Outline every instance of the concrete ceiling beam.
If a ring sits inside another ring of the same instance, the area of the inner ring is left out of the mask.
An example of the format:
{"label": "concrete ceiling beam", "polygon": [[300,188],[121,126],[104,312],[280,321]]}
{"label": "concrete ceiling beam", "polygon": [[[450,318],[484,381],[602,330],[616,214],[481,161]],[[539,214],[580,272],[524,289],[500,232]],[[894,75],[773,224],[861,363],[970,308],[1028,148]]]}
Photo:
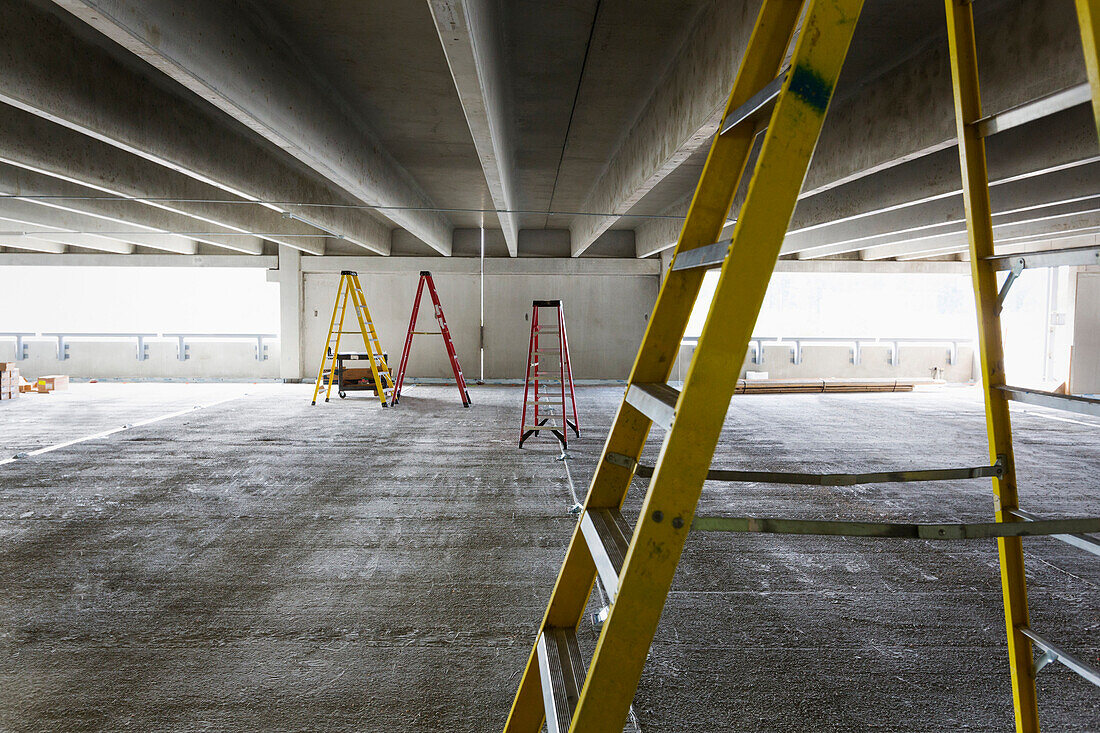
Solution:
{"label": "concrete ceiling beam", "polygon": [[[0,234],[0,245],[10,248],[40,253],[61,254],[65,252],[67,248],[64,244],[44,240],[33,237],[22,235],[16,235]],[[5,258],[10,258],[16,255],[8,254]]]}
{"label": "concrete ceiling beam", "polygon": [[[211,237],[209,243],[256,255],[264,250],[260,235],[271,241],[314,251],[322,241],[323,232],[315,227],[284,216],[274,210],[230,196],[223,191],[112,146],[91,140],[78,132],[0,103],[0,162],[48,178],[53,186],[63,185],[75,196],[83,190],[83,197],[102,197],[102,201],[82,201],[81,206],[119,207],[140,222],[143,216],[157,216],[157,212],[164,212],[190,222],[187,226],[213,232],[225,230],[225,238]],[[151,209],[153,214],[130,214],[144,207]],[[61,202],[71,206],[77,198]]]}
{"label": "concrete ceiling beam", "polygon": [[[131,243],[101,235],[69,231],[62,228],[24,222],[17,219],[10,219],[0,216],[0,235],[10,239],[22,239],[30,244],[41,242],[48,242],[58,245],[75,246],[107,253],[130,255],[136,247]],[[37,249],[37,247],[27,246],[28,249]],[[6,245],[16,247],[16,243]]]}
{"label": "concrete ceiling beam", "polygon": [[[797,254],[800,259],[816,258],[857,251],[882,244],[966,229],[961,193],[830,225],[789,232],[783,244],[783,254]],[[1050,207],[1060,207],[1067,212],[1084,211],[1095,207],[1100,199],[1100,161],[1055,170],[1047,174],[1014,179],[991,187],[990,196],[995,223],[1005,223],[1053,213]]]}
{"label": "concrete ceiling beam", "polygon": [[[1091,210],[1033,218],[1025,221],[995,223],[993,228],[994,240],[998,253],[1004,248],[1039,239],[1052,240],[1085,234],[1100,230],[1100,207]],[[958,231],[937,236],[895,243],[861,250],[860,257],[865,260],[873,260],[936,256],[968,251],[968,234],[965,227]]]}
{"label": "concrete ceiling beam", "polygon": [[207,222],[133,200],[107,198],[100,191],[23,168],[0,163],[0,196],[16,197],[43,208],[51,208],[112,222],[114,230],[127,229],[180,236],[191,242],[200,242],[246,254],[263,254],[263,244],[260,238],[244,234]]}
{"label": "concrete ceiling beam", "polygon": [[132,224],[81,213],[37,201],[14,198],[0,198],[0,229],[7,226],[6,222],[18,223],[29,234],[36,237],[39,228],[56,229],[85,234],[95,234],[131,244],[148,247],[178,254],[195,254],[197,250],[197,241],[183,236],[147,229],[143,230]]}
{"label": "concrete ceiling beam", "polygon": [[470,131],[503,232],[509,255],[515,257],[518,253],[518,217],[515,213],[515,153],[512,141],[508,138],[506,111],[508,105],[501,26],[496,4],[490,0],[427,0]]}
{"label": "concrete ceiling beam", "polygon": [[[117,61],[107,50],[77,37],[64,23],[64,13],[57,17],[30,4],[16,0],[0,4],[0,43],[7,51],[0,56],[0,101],[80,133],[87,146],[89,137],[219,190],[219,198],[237,197],[264,204],[274,215],[290,211],[313,228],[339,235],[350,242],[380,254],[389,253],[389,227],[364,210],[347,207],[355,201],[343,191],[300,170],[295,162],[283,160],[269,145],[180,94],[165,91],[142,74]],[[284,202],[322,204],[330,208],[300,207],[280,204]]]}
{"label": "concrete ceiling beam", "polygon": [[[446,255],[450,254],[452,225],[445,215],[431,210],[433,204],[407,173],[389,154],[355,111],[327,81],[311,71],[312,67],[280,33],[257,4],[247,11],[239,4],[212,0],[194,0],[184,3],[169,0],[56,0],[54,2],[283,150],[362,203],[387,208],[377,213]],[[241,172],[252,178],[257,174],[246,169]]]}

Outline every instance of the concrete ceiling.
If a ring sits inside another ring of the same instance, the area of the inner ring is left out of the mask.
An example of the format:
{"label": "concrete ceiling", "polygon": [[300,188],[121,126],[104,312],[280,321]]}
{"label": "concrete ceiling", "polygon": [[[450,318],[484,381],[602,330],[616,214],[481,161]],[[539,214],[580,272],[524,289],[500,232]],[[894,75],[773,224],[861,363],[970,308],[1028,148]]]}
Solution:
{"label": "concrete ceiling", "polygon": [[[183,6],[165,0],[7,0],[0,84],[1,107],[0,163],[39,173],[19,193],[67,195],[84,190],[147,201],[127,206],[134,231],[110,232],[131,251],[268,252],[279,242],[312,254],[472,254],[466,229],[493,228],[491,255],[620,255],[632,245],[637,256],[650,256],[673,243],[761,0],[403,0],[332,0],[195,0]],[[919,206],[925,186],[914,160],[949,168],[954,129],[940,4],[867,0],[803,196],[794,224],[833,232],[822,202],[847,191],[847,203],[892,243],[888,252],[907,257],[905,229],[890,230],[897,205]],[[977,9],[986,108],[999,109],[1083,82],[1084,69],[1072,6],[1059,0],[995,0]],[[1038,121],[1027,138],[1083,140],[1068,162],[1082,166],[1098,154],[1087,146],[1087,115],[1066,113]],[[783,251],[797,257],[799,242],[812,240],[815,252],[850,254],[845,243],[859,241],[837,213],[836,236],[794,234]],[[71,210],[41,219],[61,228],[116,205],[69,202]],[[899,190],[898,201],[878,212],[871,183]],[[1084,181],[1049,207],[1100,193],[1100,185]],[[1027,233],[1041,235],[1050,219],[1036,215]],[[87,226],[64,240],[105,229]],[[1005,155],[1027,156],[1005,143]],[[0,246],[20,243],[11,233]]]}

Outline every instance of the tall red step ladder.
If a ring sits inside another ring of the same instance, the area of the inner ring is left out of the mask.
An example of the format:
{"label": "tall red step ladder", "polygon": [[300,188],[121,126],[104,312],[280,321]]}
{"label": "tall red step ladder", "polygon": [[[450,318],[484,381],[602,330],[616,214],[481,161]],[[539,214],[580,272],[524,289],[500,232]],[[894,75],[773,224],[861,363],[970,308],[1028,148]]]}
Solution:
{"label": "tall red step ladder", "polygon": [[[412,342],[414,335],[441,335],[448,355],[463,406],[469,408],[470,398],[440,301],[430,271],[421,271],[419,284],[413,305],[409,327],[404,345],[390,405],[398,404],[405,375]],[[440,331],[416,331],[418,312],[425,285],[426,284],[434,306],[434,314]]]}
{"label": "tall red step ladder", "polygon": [[[534,300],[531,321],[531,330],[525,382],[524,401],[521,428],[520,449],[529,437],[543,431],[550,431],[556,436],[564,450],[567,445],[567,432],[570,427],[579,438],[579,426],[569,354],[564,312],[561,300]],[[550,325],[541,325],[539,318],[540,309],[555,309],[557,321]],[[567,404],[571,406],[573,419],[569,421],[566,409]],[[545,386],[547,382],[555,384],[557,388],[549,389]],[[550,410],[555,407],[560,408],[560,416]],[[562,422],[551,422],[558,416]],[[568,403],[565,395],[568,388]],[[528,420],[529,410],[532,418]]]}

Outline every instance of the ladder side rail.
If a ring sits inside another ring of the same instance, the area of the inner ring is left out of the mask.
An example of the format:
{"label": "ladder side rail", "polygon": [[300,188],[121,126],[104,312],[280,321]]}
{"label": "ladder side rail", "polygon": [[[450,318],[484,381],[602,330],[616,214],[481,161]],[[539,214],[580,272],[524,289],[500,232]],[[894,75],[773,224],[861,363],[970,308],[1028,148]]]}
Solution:
{"label": "ladder side rail", "polygon": [[324,346],[316,380],[311,405],[315,405],[317,397],[323,383],[323,374],[325,365],[328,359],[328,355],[333,334],[333,330],[336,326],[336,315],[340,305],[340,294],[343,287],[343,282],[344,276],[341,274],[337,293],[334,303],[332,315],[330,319],[330,324]]}
{"label": "ladder side rail", "polygon": [[[559,389],[561,402],[562,436],[563,453],[567,445],[569,425],[566,398],[566,360],[565,351],[566,347],[564,318],[562,305],[560,300],[555,309],[556,310],[558,329],[557,340],[559,351],[558,357]],[[571,383],[569,387],[570,395],[572,391]]]}
{"label": "ladder side rail", "polygon": [[381,347],[373,328],[373,324],[360,283],[357,276],[351,276],[353,286],[351,290],[360,328],[366,348],[376,391],[382,407],[387,407],[387,400],[378,365],[375,358],[375,348],[381,356]]}
{"label": "ladder side rail", "polygon": [[[526,437],[526,425],[528,425],[526,417],[531,383],[531,363],[533,354],[535,350],[535,342],[537,318],[537,308],[533,308],[531,331],[529,341],[529,349],[525,377],[525,384],[523,405],[521,417],[521,436],[519,444],[521,448]],[[537,400],[537,390],[536,392],[536,402]]]}
{"label": "ladder side rail", "polygon": [[[1018,501],[1008,398],[1001,389],[1006,384],[1001,325],[997,308],[998,290],[995,270],[988,258],[995,255],[985,148],[977,123],[982,118],[973,14],[969,0],[945,0],[950,61],[965,213],[967,218],[973,284],[975,293],[982,375],[990,459],[1004,458],[1003,475],[992,479],[996,522],[1017,521],[1011,512],[1018,508]],[[1019,733],[1038,731],[1039,727],[1031,642],[1020,630],[1029,626],[1022,542],[1017,536],[997,539],[1000,564],[1016,727]]]}
{"label": "ladder side rail", "polygon": [[[573,416],[573,428],[575,433],[579,438],[579,421],[576,404],[575,391],[573,380],[564,312],[564,305],[562,302],[559,306],[559,321],[561,357],[563,366],[563,382],[566,375],[569,381],[569,390]],[[565,417],[565,402],[563,389],[563,402],[562,407],[563,423],[568,427]]]}
{"label": "ladder side rail", "polygon": [[[335,342],[332,346],[331,364],[325,399],[327,403],[330,399],[333,382],[335,379],[339,361],[339,351],[343,333],[347,302],[351,291],[351,286],[347,276],[341,274],[341,281],[337,297],[340,307],[340,313],[338,329]],[[341,290],[343,294],[341,299]]]}
{"label": "ladder side rail", "polygon": [[1100,139],[1100,0],[1076,0],[1076,4],[1081,35],[1087,74],[1091,91],[1094,119],[1096,123],[1098,139]]}
{"label": "ladder side rail", "polygon": [[464,379],[439,297],[431,273],[426,273],[421,279],[426,279],[430,296],[433,302],[435,318],[439,327],[460,394],[460,398],[464,406],[469,406],[469,396]]}
{"label": "ladder side rail", "polygon": [[539,346],[540,340],[539,307],[534,304],[532,319],[533,343],[533,364],[529,362],[530,368],[534,369],[533,382],[533,390],[535,398],[534,411],[534,418],[533,425],[538,426],[540,421],[540,410],[541,406],[540,393],[540,374],[542,363],[542,357]]}
{"label": "ladder side rail", "polygon": [[737,381],[735,371],[747,351],[760,310],[862,6],[862,0],[811,0],[792,60],[792,70],[780,93],[735,227],[730,255],[726,260],[677,404],[674,421],[667,435],[622,569],[619,593],[602,628],[571,730],[578,731],[611,731],[625,720],[670,588]]}
{"label": "ladder side rail", "polygon": [[[739,125],[725,134],[715,136],[676,246],[676,254],[712,244],[719,236],[750,157],[755,131]],[[658,382],[667,380],[702,282],[703,270],[670,271],[662,283],[629,378],[629,382]],[[739,107],[777,76],[801,10],[802,2],[764,2],[727,103],[726,114]],[[578,522],[559,573],[541,626],[577,627],[596,576],[596,569]],[[543,720],[536,649],[534,644],[505,728],[506,733],[536,733]],[[604,446],[604,454],[617,453],[637,461],[651,426],[649,419],[624,401],[617,411]],[[633,476],[631,467],[599,461],[585,500],[586,508],[620,508]]]}
{"label": "ladder side rail", "polygon": [[394,382],[393,393],[390,403],[397,405],[403,383],[412,342],[417,321],[418,311],[424,285],[424,276],[422,275],[419,281],[411,312],[410,322],[400,360],[397,376]]}

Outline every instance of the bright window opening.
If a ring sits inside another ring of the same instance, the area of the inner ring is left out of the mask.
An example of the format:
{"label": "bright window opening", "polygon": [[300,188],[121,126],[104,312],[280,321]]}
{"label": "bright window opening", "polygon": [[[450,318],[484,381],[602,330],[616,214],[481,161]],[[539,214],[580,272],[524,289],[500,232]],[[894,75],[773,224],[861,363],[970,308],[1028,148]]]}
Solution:
{"label": "bright window opening", "polygon": [[279,333],[279,284],[266,282],[266,271],[259,268],[173,268],[52,266],[48,267],[0,267],[0,331],[95,333]]}

